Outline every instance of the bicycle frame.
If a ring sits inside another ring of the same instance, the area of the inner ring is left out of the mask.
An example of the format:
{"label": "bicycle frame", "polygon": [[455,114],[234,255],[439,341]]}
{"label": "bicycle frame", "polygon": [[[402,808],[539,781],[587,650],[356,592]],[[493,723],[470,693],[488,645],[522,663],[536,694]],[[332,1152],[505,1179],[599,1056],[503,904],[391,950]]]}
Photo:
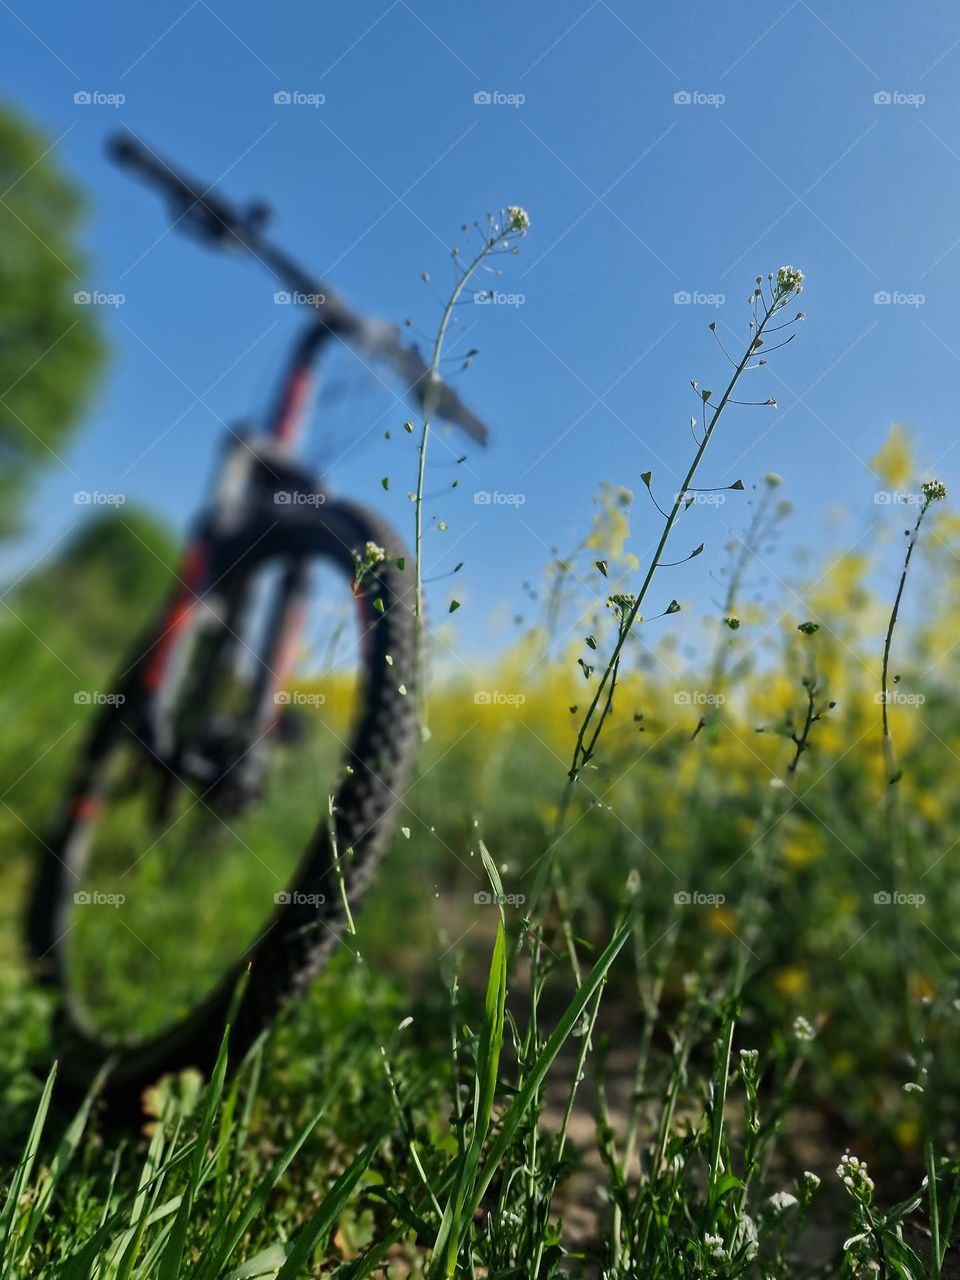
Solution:
{"label": "bicycle frame", "polygon": [[[295,463],[296,448],[301,440],[314,384],[315,369],[325,342],[334,335],[325,320],[317,317],[297,337],[267,416],[264,432],[249,437],[230,432],[212,483],[213,505],[201,516],[177,576],[180,585],[162,620],[154,654],[145,671],[144,685],[154,705],[149,720],[161,760],[177,754],[171,711],[184,693],[175,654],[188,646],[188,631],[206,629],[205,651],[182,700],[207,699],[227,649],[243,643],[238,634],[248,600],[236,591],[213,612],[208,597],[219,585],[210,579],[212,545],[223,523],[234,523],[239,512],[249,509],[256,492],[282,504],[291,484],[296,492],[311,491],[319,504],[324,500],[316,479]],[[257,655],[258,667],[244,719],[251,737],[266,732],[277,718],[273,700],[291,666],[303,615],[308,574],[302,563],[290,563],[283,571],[280,588],[267,618],[263,651]]]}

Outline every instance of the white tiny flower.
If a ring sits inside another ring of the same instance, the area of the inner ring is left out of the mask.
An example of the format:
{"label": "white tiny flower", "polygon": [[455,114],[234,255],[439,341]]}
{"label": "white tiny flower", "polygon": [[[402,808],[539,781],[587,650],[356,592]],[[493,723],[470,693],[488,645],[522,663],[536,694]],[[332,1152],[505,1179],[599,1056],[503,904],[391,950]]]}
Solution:
{"label": "white tiny flower", "polygon": [[817,1190],[821,1184],[821,1180],[818,1175],[810,1171],[804,1171],[803,1176],[804,1184],[812,1191]]}
{"label": "white tiny flower", "polygon": [[523,234],[530,228],[530,218],[528,214],[522,207],[516,206],[508,206],[506,211],[509,219],[509,229]]}
{"label": "white tiny flower", "polygon": [[400,1031],[404,1030],[412,1024],[414,1020],[412,1016],[406,1016],[398,1025],[398,1030]]}
{"label": "white tiny flower", "polygon": [[372,541],[368,541],[365,546],[365,560],[366,564],[370,565],[383,562],[386,557],[385,549]]}
{"label": "white tiny flower", "polygon": [[813,1040],[816,1034],[815,1030],[811,1023],[803,1016],[797,1016],[794,1021],[793,1026],[793,1034],[796,1039],[801,1042],[808,1042]]}
{"label": "white tiny flower", "polygon": [[797,1198],[789,1192],[783,1191],[779,1191],[770,1196],[768,1202],[769,1206],[777,1213],[781,1213],[798,1203]]}
{"label": "white tiny flower", "polygon": [[790,264],[779,268],[776,279],[777,290],[781,293],[801,292],[803,287],[804,273]]}
{"label": "white tiny flower", "polygon": [[709,1253],[715,1258],[719,1260],[726,1257],[723,1239],[721,1236],[708,1233],[704,1235],[704,1246]]}

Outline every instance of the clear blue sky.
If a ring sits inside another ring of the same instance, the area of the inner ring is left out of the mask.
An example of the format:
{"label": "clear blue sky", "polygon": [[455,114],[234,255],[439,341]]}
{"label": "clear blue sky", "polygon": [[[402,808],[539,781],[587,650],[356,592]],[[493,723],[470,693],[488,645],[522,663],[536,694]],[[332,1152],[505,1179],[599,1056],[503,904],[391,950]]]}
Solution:
{"label": "clear blue sky", "polygon": [[[713,317],[727,338],[746,321],[743,300],[755,275],[789,261],[807,272],[806,325],[755,386],[782,408],[731,413],[703,482],[753,481],[775,469],[798,508],[790,538],[820,548],[848,545],[878,517],[869,460],[894,419],[914,426],[925,464],[958,490],[956,385],[960,372],[960,111],[960,12],[953,5],[777,0],[765,6],[588,1],[470,6],[428,0],[262,5],[249,0],[25,5],[15,0],[0,9],[5,94],[56,138],[56,158],[91,191],[89,288],[127,296],[106,318],[115,359],[62,469],[53,464],[33,505],[18,561],[25,564],[76,517],[75,489],[121,490],[182,524],[201,497],[221,426],[263,403],[297,317],[275,304],[269,279],[169,233],[158,199],[111,168],[101,153],[105,133],[124,123],[189,170],[237,197],[268,195],[278,213],[276,234],[363,309],[432,329],[438,308],[418,277],[449,278],[445,253],[464,221],[508,202],[526,206],[534,226],[501,285],[525,302],[466,311],[464,344],[482,351],[459,388],[494,430],[488,452],[471,451],[457,494],[430,507],[450,528],[429,538],[427,572],[466,562],[458,583],[460,636],[468,653],[499,645],[510,615],[526,606],[521,582],[538,580],[551,544],[567,547],[590,518],[592,494],[604,479],[633,487],[651,465],[667,492],[690,455],[688,378],[717,386],[724,370],[706,327]],[[400,408],[353,450],[350,441],[390,406],[390,397],[340,359],[330,378],[357,379],[361,394],[331,409],[333,436],[323,450],[337,490],[382,506],[406,529],[414,460]],[[661,590],[706,607],[734,504],[697,514],[685,537],[708,542],[704,557],[663,581]],[[522,508],[474,506],[475,489],[524,493]],[[631,547],[642,556],[655,530],[652,508],[642,507]],[[674,303],[678,290],[726,295],[721,308]],[[326,96],[322,107],[274,105],[282,90]],[[74,104],[78,90],[126,96],[122,107]],[[522,105],[474,104],[478,91],[525,96]],[[925,297],[921,305],[874,303],[878,291]],[[680,93],[723,96],[722,104],[674,101]],[[450,583],[437,584],[431,607],[444,614]],[[922,95],[922,100],[875,103],[876,94]],[[453,474],[439,465],[429,487],[439,489]]]}

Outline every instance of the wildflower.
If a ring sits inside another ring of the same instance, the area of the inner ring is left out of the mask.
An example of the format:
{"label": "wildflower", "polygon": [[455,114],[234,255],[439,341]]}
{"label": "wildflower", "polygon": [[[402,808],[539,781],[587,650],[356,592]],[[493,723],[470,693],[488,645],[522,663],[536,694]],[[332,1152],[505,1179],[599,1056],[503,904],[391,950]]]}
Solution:
{"label": "wildflower", "polygon": [[407,1016],[399,1023],[397,1029],[402,1031],[408,1027],[412,1024],[414,1020],[412,1016]]}
{"label": "wildflower", "polygon": [[530,228],[530,218],[528,214],[522,207],[516,206],[508,206],[506,211],[508,216],[508,229],[523,234]]}
{"label": "wildflower", "polygon": [[797,1198],[789,1192],[783,1191],[779,1191],[770,1196],[767,1203],[776,1213],[781,1213],[798,1203]]}
{"label": "wildflower", "polygon": [[812,1192],[816,1191],[821,1186],[821,1180],[818,1175],[810,1171],[803,1172],[803,1180],[804,1186]]}
{"label": "wildflower", "polygon": [[837,1167],[837,1173],[846,1188],[853,1198],[864,1204],[868,1204],[872,1198],[875,1184],[868,1174],[866,1162],[860,1160],[847,1152],[842,1157],[840,1163]]}
{"label": "wildflower", "polygon": [[730,616],[724,619],[724,623],[729,629],[734,630],[740,629],[741,621],[738,616]]}
{"label": "wildflower", "polygon": [[722,1236],[707,1233],[704,1237],[704,1246],[711,1255],[718,1260],[722,1260],[726,1258],[726,1253]]}
{"label": "wildflower", "polygon": [[808,1042],[814,1040],[816,1032],[814,1028],[810,1022],[803,1015],[798,1015],[794,1020],[792,1029],[795,1039],[801,1042]]}
{"label": "wildflower", "polygon": [[804,273],[790,264],[779,268],[776,279],[777,291],[782,294],[802,291],[804,277]]}
{"label": "wildflower", "polygon": [[928,502],[941,501],[945,499],[947,495],[946,486],[940,480],[931,480],[923,483],[921,487],[924,495]]}
{"label": "wildflower", "polygon": [[633,594],[625,593],[617,593],[608,597],[607,606],[614,609],[619,615],[624,616],[630,613],[633,609],[636,602],[636,598]]}
{"label": "wildflower", "polygon": [[372,541],[368,541],[365,546],[364,555],[364,564],[371,565],[382,563],[386,557],[385,549]]}
{"label": "wildflower", "polygon": [[770,488],[776,488],[783,484],[783,478],[777,473],[773,472],[768,472],[764,477],[764,483]]}

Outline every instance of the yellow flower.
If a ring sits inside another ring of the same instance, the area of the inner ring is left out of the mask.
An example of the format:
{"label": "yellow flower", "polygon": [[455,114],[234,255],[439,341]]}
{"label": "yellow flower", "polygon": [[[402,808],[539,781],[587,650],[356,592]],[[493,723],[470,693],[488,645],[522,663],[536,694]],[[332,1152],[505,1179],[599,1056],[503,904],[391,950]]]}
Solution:
{"label": "yellow flower", "polygon": [[886,442],[870,462],[871,469],[878,474],[881,480],[895,489],[899,489],[907,483],[913,473],[913,462],[908,437],[903,426],[895,423],[891,425]]}
{"label": "yellow flower", "polygon": [[793,997],[804,991],[807,985],[807,975],[804,969],[795,965],[789,965],[778,970],[774,977],[774,987],[781,994],[788,997]]}

